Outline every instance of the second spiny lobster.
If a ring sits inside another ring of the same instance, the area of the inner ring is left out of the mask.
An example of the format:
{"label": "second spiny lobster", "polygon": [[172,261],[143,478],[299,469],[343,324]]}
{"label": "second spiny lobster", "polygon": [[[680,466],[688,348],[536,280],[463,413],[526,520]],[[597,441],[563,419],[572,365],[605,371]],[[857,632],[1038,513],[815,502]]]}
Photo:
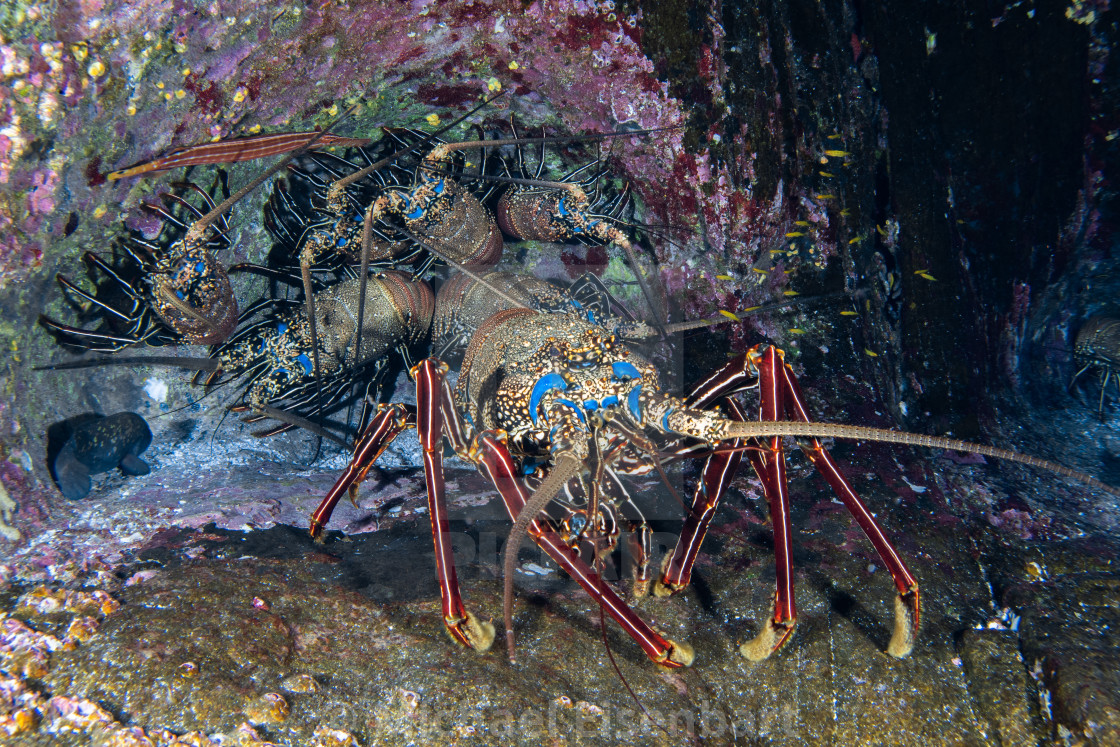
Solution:
{"label": "second spiny lobster", "polygon": [[1094,316],[1086,320],[1076,337],[1074,347],[1074,356],[1080,368],[1070,381],[1069,387],[1071,391],[1080,377],[1090,370],[1100,369],[1100,394],[1098,408],[1098,417],[1100,421],[1105,421],[1103,412],[1105,395],[1110,378],[1115,380],[1118,393],[1120,393],[1120,319],[1104,316]]}
{"label": "second spiny lobster", "polygon": [[[413,280],[407,273],[388,271],[371,277],[363,300],[360,279],[345,280],[315,294],[315,324],[317,331],[313,341],[310,321],[304,306],[282,310],[244,328],[211,355],[215,369],[206,380],[211,384],[224,375],[248,378],[243,403],[234,409],[262,413],[272,408],[315,414],[345,395],[359,376],[374,380],[386,364],[386,354],[395,349],[407,358],[409,349],[428,335],[435,301],[426,283]],[[325,402],[318,395],[320,387],[328,391]]]}
{"label": "second spiny lobster", "polygon": [[292,428],[292,419],[316,416],[349,397],[356,381],[372,384],[387,365],[387,355],[396,349],[408,360],[410,348],[428,336],[435,302],[427,284],[401,272],[389,271],[370,277],[364,295],[359,279],[345,280],[315,294],[315,343],[305,305],[299,302],[265,299],[249,308],[244,325],[222,345],[213,347],[209,358],[155,356],[131,358],[110,357],[44,366],[51,370],[106,364],[166,365],[200,371],[198,381],[208,387],[237,382],[244,388],[239,401],[230,408],[236,412],[249,412],[248,423],[272,416],[286,423],[255,435],[267,436]]}
{"label": "second spiny lobster", "polygon": [[[80,299],[84,314],[96,314],[102,321],[101,327],[90,329],[66,325],[44,316],[39,321],[59,339],[75,347],[108,352],[140,344],[214,344],[226,341],[238,322],[238,307],[226,270],[215,255],[229,246],[228,227],[223,218],[202,238],[188,236],[187,225],[204,214],[180,193],[164,194],[168,208],[146,204],[147,209],[162,216],[165,222],[159,237],[152,242],[135,235],[119,241],[120,258],[111,263],[92,251],[82,255],[91,272],[102,276],[96,293],[92,295],[61,274],[56,279],[71,299]],[[211,211],[215,206],[209,195],[195,184],[179,184],[180,191],[194,192]]]}

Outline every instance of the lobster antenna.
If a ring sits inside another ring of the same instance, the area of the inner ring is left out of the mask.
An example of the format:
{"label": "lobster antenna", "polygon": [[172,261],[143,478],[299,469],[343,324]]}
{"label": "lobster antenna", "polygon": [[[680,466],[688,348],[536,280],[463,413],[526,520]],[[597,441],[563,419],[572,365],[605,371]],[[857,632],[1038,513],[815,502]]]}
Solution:
{"label": "lobster antenna", "polygon": [[1000,448],[950,438],[868,427],[828,423],[792,421],[772,421],[748,422],[727,420],[722,422],[727,424],[727,438],[795,437],[829,437],[890,443],[969,452],[1023,464],[1052,472],[1114,494],[1120,494],[1120,489],[1107,484],[1083,472],[1072,469],[1058,463]]}
{"label": "lobster antenna", "polygon": [[[318,342],[316,311],[314,296],[312,289],[310,267],[301,262],[301,273],[311,342],[314,378],[315,384],[316,412],[322,412],[322,380]],[[315,463],[321,449],[322,437],[317,438],[316,450],[310,462]],[[360,337],[361,329],[355,330]]]}
{"label": "lobster antenna", "polygon": [[[471,178],[500,183],[534,187],[552,190],[569,190],[579,185],[568,182],[554,181],[488,174],[480,171],[465,174]],[[426,171],[440,175],[457,176],[452,171],[442,168],[425,168]],[[488,143],[497,141],[476,141]]]}
{"label": "lobster antenna", "polygon": [[[373,240],[373,209],[375,203],[371,203],[367,209],[364,216],[361,243],[361,262],[358,305],[355,333],[354,348],[354,366],[360,365],[361,359],[360,355],[364,321],[364,309],[367,292],[371,249]],[[346,418],[348,425],[353,410],[348,410]],[[357,390],[358,383],[355,379],[355,393]]]}
{"label": "lobster antenna", "polygon": [[[590,520],[590,531],[587,537],[592,546],[593,566],[594,571],[601,579],[603,575],[603,560],[598,550],[599,537],[597,520],[599,500],[599,489],[606,466],[603,462],[598,439],[592,437],[592,448],[595,452],[595,476],[589,483],[592,494],[588,502],[587,514]],[[607,634],[606,618],[603,605],[599,603],[598,607],[601,639],[613,670],[636,704],[650,721],[669,734],[665,727],[653,721],[644,705],[638,697],[623,674],[614,656]]]}
{"label": "lobster antenna", "polygon": [[357,104],[350,107],[325,128],[306,141],[301,147],[290,153],[262,174],[255,178],[201,218],[191,225],[184,237],[184,243],[200,239],[204,230],[215,220],[221,216],[251,191],[284,168],[295,158],[309,151],[315,144],[349,116],[357,108]]}
{"label": "lobster antenna", "polygon": [[371,249],[373,240],[372,236],[373,210],[375,203],[371,203],[367,209],[364,217],[361,244],[361,263],[358,306],[354,347],[354,364],[358,365],[361,360],[360,354],[364,317],[364,307],[366,298]]}
{"label": "lobster antenna", "polygon": [[541,143],[570,142],[588,142],[630,136],[640,136],[659,132],[682,129],[684,125],[672,125],[662,127],[582,135],[515,138],[506,138],[490,140],[478,140],[444,144],[440,146],[448,151],[467,149],[477,147],[487,147]]}
{"label": "lobster antenna", "polygon": [[504,550],[503,567],[504,578],[503,593],[503,614],[509,659],[511,663],[515,663],[515,643],[512,616],[513,590],[514,573],[516,569],[518,550],[528,532],[529,526],[535,518],[560,491],[568,481],[579,473],[581,462],[572,455],[562,454],[558,457],[554,467],[521,509],[508,536]]}
{"label": "lobster antenna", "polygon": [[[210,441],[212,453],[214,446],[214,442],[217,434],[227,418],[234,412],[227,406],[220,419],[211,434]],[[253,383],[249,382],[241,390],[240,396],[243,397]]]}
{"label": "lobster antenna", "polygon": [[[831,299],[852,296],[846,291],[835,291],[819,295],[793,298],[750,307],[736,312],[721,311],[721,316],[664,324],[665,331],[670,334],[729,323],[742,321],[745,317],[761,314],[780,309],[808,303],[824,302]],[[623,337],[638,340],[654,336],[655,331],[643,322],[629,322],[619,325],[619,332]]]}
{"label": "lobster antenna", "polygon": [[266,404],[259,407],[255,412],[266,415],[270,418],[307,430],[322,439],[324,438],[334,442],[346,449],[352,449],[352,445],[342,438],[337,436],[322,426],[302,417]]}

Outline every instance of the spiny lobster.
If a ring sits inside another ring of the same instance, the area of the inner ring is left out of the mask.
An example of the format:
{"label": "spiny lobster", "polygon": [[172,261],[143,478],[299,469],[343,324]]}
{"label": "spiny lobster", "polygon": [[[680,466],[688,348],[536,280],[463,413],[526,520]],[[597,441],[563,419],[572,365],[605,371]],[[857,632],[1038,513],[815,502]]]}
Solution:
{"label": "spiny lobster", "polygon": [[[610,203],[599,199],[597,170],[590,179],[577,180],[581,173],[601,167],[599,161],[580,167],[556,183],[527,177],[521,151],[517,151],[520,177],[490,173],[485,149],[508,145],[599,140],[648,134],[659,130],[642,130],[567,137],[517,137],[482,140],[448,143],[438,139],[443,132],[493,101],[493,97],[437,132],[429,134],[398,128],[386,128],[386,133],[402,144],[394,153],[378,147],[362,153],[368,164],[361,168],[342,159],[318,155],[309,157],[322,173],[316,176],[297,168],[296,173],[313,184],[310,205],[297,205],[282,188],[271,199],[267,223],[282,243],[295,247],[307,297],[311,295],[309,273],[325,259],[341,253],[354,259],[360,244],[362,268],[374,263],[397,268],[416,259],[419,246],[430,254],[414,273],[418,277],[435,257],[455,267],[491,267],[502,257],[502,229],[514,238],[553,241],[572,239],[618,244],[624,249],[648,300],[652,297],[637,266],[631,242],[618,227],[617,211],[625,202],[625,194]],[[368,145],[369,140],[340,138],[324,133],[291,133],[279,135],[261,135],[179,149],[157,160],[110,175],[115,178],[191,165],[238,161],[332,145]],[[482,149],[478,172],[468,175],[471,179],[515,184],[497,203],[497,221],[482,197],[462,183],[467,174],[453,163],[456,152]],[[417,163],[410,182],[401,182],[398,163],[423,147],[433,146]],[[591,198],[585,190],[597,185]],[[362,233],[371,238],[357,241]]]}
{"label": "spiny lobster", "polygon": [[197,381],[209,387],[237,380],[244,386],[241,402],[230,408],[235,412],[251,412],[245,422],[257,422],[268,415],[286,422],[254,435],[267,436],[290,429],[293,419],[316,416],[347,397],[357,379],[373,384],[387,364],[387,355],[395,349],[408,361],[410,348],[428,336],[435,302],[428,285],[403,272],[387,271],[371,277],[365,290],[358,279],[344,280],[317,294],[315,307],[317,335],[313,344],[310,332],[311,325],[304,304],[267,299],[253,305],[245,314],[247,319],[260,314],[262,318],[242,326],[227,342],[213,348],[209,358],[168,357],[164,356],[135,358],[108,357],[46,366],[41,368],[60,369],[106,364],[168,365],[208,373]]}
{"label": "spiny lobster", "polygon": [[[678,545],[665,560],[653,590],[661,597],[685,588],[709,522],[745,454],[763,484],[774,528],[777,581],[772,610],[759,636],[741,647],[742,655],[759,661],[780,648],[792,636],[797,618],[793,592],[789,507],[783,437],[794,437],[843,502],[879,553],[897,588],[894,632],[887,651],[898,658],[910,654],[920,623],[919,584],[819,440],[826,437],[852,438],[972,452],[1033,465],[1112,491],[1108,485],[1060,465],[1002,449],[943,438],[871,428],[812,422],[792,369],[778,348],[762,344],[736,357],[683,398],[664,392],[656,367],[621,337],[622,327],[571,302],[565,310],[545,311],[543,303],[520,304],[515,293],[504,293],[503,308],[479,323],[465,352],[454,390],[446,379],[447,365],[430,357],[411,370],[417,385],[417,408],[396,404],[382,406],[358,441],[351,462],[311,517],[311,535],[320,536],[343,492],[353,492],[382,452],[404,429],[416,427],[421,445],[444,622],[452,638],[477,651],[487,651],[494,638],[494,626],[469,612],[461,599],[449,538],[442,461],[442,438],[494,484],[514,524],[505,548],[505,632],[513,658],[512,583],[518,547],[526,533],[631,635],[653,661],[669,668],[690,665],[694,653],[687,644],[667,639],[642,620],[594,570],[596,554],[611,549],[620,515],[636,530],[639,570],[648,560],[641,545],[642,519],[617,476],[659,470],[662,459],[705,458],[700,479]],[[749,422],[731,395],[757,385],[761,395],[761,422]],[[650,582],[640,569],[634,587],[640,594]],[[590,564],[580,553],[591,544]],[[464,289],[448,284],[459,299]]]}
{"label": "spiny lobster", "polygon": [[[217,366],[208,383],[224,373],[248,374],[248,387],[244,403],[234,409],[260,413],[281,405],[288,410],[309,410],[312,415],[346,394],[356,377],[375,381],[386,364],[386,355],[396,348],[407,361],[409,348],[425,338],[431,325],[434,298],[425,282],[413,280],[407,273],[388,271],[371,277],[363,300],[360,279],[345,280],[315,295],[316,336],[313,340],[306,307],[299,307],[245,328],[211,355]],[[317,385],[329,390],[327,402],[317,401]],[[320,374],[317,382],[315,374],[316,365]]]}
{"label": "spiny lobster", "polygon": [[[103,318],[101,328],[88,329],[66,325],[42,315],[40,322],[63,342],[87,349],[108,352],[139,344],[213,344],[222,342],[234,331],[238,317],[238,307],[225,269],[215,255],[229,246],[226,222],[221,218],[213,234],[204,240],[187,240],[187,223],[202,217],[203,213],[178,193],[163,194],[164,201],[181,209],[181,215],[159,205],[145,205],[146,209],[162,216],[165,222],[156,241],[147,241],[137,235],[121,240],[118,245],[124,256],[111,264],[94,252],[84,252],[83,258],[91,273],[99,273],[105,277],[93,296],[61,274],[55,276],[64,292],[85,302],[85,312],[96,313]],[[196,184],[177,184],[181,192],[190,191],[200,196],[210,211],[215,207],[209,195]]]}
{"label": "spiny lobster", "polygon": [[1110,378],[1115,378],[1118,393],[1120,393],[1120,319],[1104,316],[1093,316],[1086,320],[1076,337],[1074,347],[1075,360],[1082,366],[1072,378],[1069,385],[1071,392],[1081,375],[1093,369],[1100,369],[1100,395],[1098,407],[1098,418],[1104,422],[1103,409],[1106,389]]}
{"label": "spiny lobster", "polygon": [[[308,157],[320,174],[297,170],[296,174],[311,184],[309,205],[301,206],[281,187],[271,199],[265,223],[283,244],[293,249],[300,270],[308,325],[313,374],[319,378],[316,296],[312,273],[325,260],[346,275],[354,274],[348,263],[356,257],[361,261],[358,276],[364,284],[371,263],[396,268],[417,258],[419,246],[429,254],[412,272],[418,278],[436,257],[460,269],[490,267],[500,259],[504,240],[494,216],[479,197],[460,183],[454,154],[466,150],[526,142],[522,139],[444,143],[437,138],[442,131],[428,135],[405,130],[386,130],[402,143],[401,149],[383,156],[377,149],[361,152],[368,164],[363,169],[331,155]],[[147,165],[116,173],[115,177],[185,165],[246,160],[268,154],[305,152],[314,146],[337,143],[333,135],[298,133],[290,135],[265,135],[183,149]],[[437,144],[418,163],[409,181],[400,180],[398,161],[432,142]],[[230,200],[191,224],[183,241],[198,241]],[[588,221],[567,209],[562,198],[557,204],[566,221],[584,225]],[[242,189],[241,196],[281,166],[277,166]],[[357,327],[363,327],[364,304],[358,303]],[[283,274],[294,267],[253,268]],[[483,153],[479,173],[484,172],[487,159]],[[565,185],[561,188],[579,190],[578,185]],[[463,117],[488,104],[487,100]],[[536,137],[533,142],[553,139]]]}

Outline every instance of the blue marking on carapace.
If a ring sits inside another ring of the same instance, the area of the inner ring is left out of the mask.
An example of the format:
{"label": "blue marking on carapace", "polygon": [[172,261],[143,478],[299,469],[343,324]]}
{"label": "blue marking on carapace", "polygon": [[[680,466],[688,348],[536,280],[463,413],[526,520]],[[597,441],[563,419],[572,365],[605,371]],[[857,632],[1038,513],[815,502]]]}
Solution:
{"label": "blue marking on carapace", "polygon": [[604,408],[615,406],[619,403],[618,395],[610,395],[600,400],[600,406]]}
{"label": "blue marking on carapace", "polygon": [[336,241],[336,247],[341,248],[347,246],[348,240],[343,237],[339,237]]}
{"label": "blue marking on carapace", "polygon": [[423,206],[417,206],[413,211],[405,215],[406,219],[411,220],[418,220],[423,216],[424,212]]}
{"label": "blue marking on carapace", "polygon": [[287,330],[289,326],[285,323],[280,322],[277,326],[277,330],[278,334],[283,335]]}
{"label": "blue marking on carapace", "polygon": [[558,373],[552,372],[541,377],[534,386],[531,392],[529,407],[532,421],[534,425],[537,425],[538,417],[537,412],[541,399],[549,392],[557,389],[563,391],[567,389],[567,384]]}
{"label": "blue marking on carapace", "polygon": [[641,378],[641,373],[633,364],[623,361],[617,361],[612,364],[612,376],[614,380],[623,381]]}
{"label": "blue marking on carapace", "polygon": [[668,417],[676,410],[673,408],[671,408],[664,413],[662,420],[662,428],[667,431],[673,431],[673,429],[669,426],[668,421]]}
{"label": "blue marking on carapace", "polygon": [[640,397],[642,390],[642,384],[637,384],[630,392],[627,398],[627,406],[630,412],[638,423],[642,423],[642,414],[641,410]]}
{"label": "blue marking on carapace", "polygon": [[584,401],[583,404],[584,409],[590,411],[596,411],[599,407],[599,402],[590,399]]}
{"label": "blue marking on carapace", "polygon": [[436,185],[434,189],[435,194],[439,195],[443,193],[445,186],[445,181],[441,178]]}
{"label": "blue marking on carapace", "polygon": [[195,267],[195,271],[200,274],[204,273],[206,269],[204,261],[199,261]]}
{"label": "blue marking on carapace", "polygon": [[313,371],[313,364],[309,357],[305,354],[302,353],[294,359],[303,366],[305,375],[311,375]]}

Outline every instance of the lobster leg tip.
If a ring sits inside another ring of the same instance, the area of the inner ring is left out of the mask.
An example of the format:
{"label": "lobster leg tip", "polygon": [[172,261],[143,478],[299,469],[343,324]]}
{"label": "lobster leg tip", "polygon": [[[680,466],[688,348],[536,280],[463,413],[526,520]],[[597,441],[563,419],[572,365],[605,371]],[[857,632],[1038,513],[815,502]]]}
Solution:
{"label": "lobster leg tip", "polygon": [[469,632],[471,642],[471,647],[479,653],[484,653],[490,649],[495,639],[495,627],[490,621],[480,621],[470,613],[467,613],[467,625]]}
{"label": "lobster leg tip", "polygon": [[636,578],[631,582],[630,591],[630,599],[634,602],[647,598],[651,592],[651,580],[647,578],[645,579]]}
{"label": "lobster leg tip", "polygon": [[784,645],[794,633],[795,623],[775,623],[771,618],[756,637],[748,642],[741,644],[739,651],[743,657],[753,662],[760,662],[766,659]]}
{"label": "lobster leg tip", "polygon": [[665,598],[673,595],[681,591],[685,587],[682,585],[666,583],[659,579],[653,583],[653,595],[658,598]]}
{"label": "lobster leg tip", "polygon": [[495,627],[490,621],[482,621],[468,611],[464,611],[464,616],[460,618],[445,619],[446,629],[449,635],[455,640],[478,653],[485,653],[491,648],[495,638]]}
{"label": "lobster leg tip", "polygon": [[671,552],[663,558],[658,578],[653,583],[653,595],[658,598],[665,598],[676,594],[684,590],[688,584],[688,579],[680,572],[679,568],[674,572],[671,567],[676,554]]}
{"label": "lobster leg tip", "polygon": [[887,648],[887,653],[891,656],[899,659],[907,657],[912,651],[920,621],[917,593],[908,593],[895,596],[895,622],[893,634]]}
{"label": "lobster leg tip", "polygon": [[687,667],[691,666],[695,658],[695,653],[693,648],[687,644],[666,639],[671,648],[665,660],[659,663],[663,666],[669,668],[674,668]]}

